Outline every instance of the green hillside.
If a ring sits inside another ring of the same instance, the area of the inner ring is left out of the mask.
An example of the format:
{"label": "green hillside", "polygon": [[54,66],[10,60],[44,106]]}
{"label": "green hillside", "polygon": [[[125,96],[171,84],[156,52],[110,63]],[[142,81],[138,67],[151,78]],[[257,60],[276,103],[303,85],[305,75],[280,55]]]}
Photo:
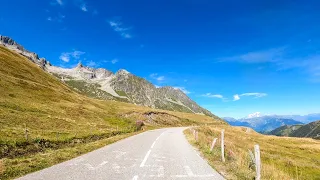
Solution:
{"label": "green hillside", "polygon": [[315,121],[305,125],[285,125],[278,128],[268,133],[270,135],[282,136],[299,137],[308,137],[316,139],[320,139],[320,119],[319,121]]}
{"label": "green hillside", "polygon": [[316,121],[315,121],[303,126],[297,130],[292,132],[290,135],[290,136],[295,137],[309,137],[317,139],[320,139],[320,120]]}
{"label": "green hillside", "polygon": [[282,136],[290,136],[293,132],[297,130],[304,125],[284,125],[269,132],[267,133],[271,135]]}
{"label": "green hillside", "polygon": [[[206,116],[188,113],[175,112],[153,109],[126,103],[112,101],[92,99],[76,91],[46,72],[28,59],[9,50],[0,45],[0,164],[0,179],[5,179],[20,176],[27,173],[50,166],[53,164],[66,160],[124,137],[137,130],[136,121],[140,120],[144,121],[148,128],[168,126],[183,126],[195,124],[224,124],[224,121]],[[117,135],[118,138],[109,139]]]}

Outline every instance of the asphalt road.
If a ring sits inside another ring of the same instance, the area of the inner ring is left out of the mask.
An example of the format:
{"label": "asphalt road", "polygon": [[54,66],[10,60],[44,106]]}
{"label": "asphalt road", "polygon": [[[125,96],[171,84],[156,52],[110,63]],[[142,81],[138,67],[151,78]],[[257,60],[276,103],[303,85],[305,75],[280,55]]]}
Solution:
{"label": "asphalt road", "polygon": [[203,180],[212,179],[219,180],[224,178],[207,164],[207,162],[200,157],[198,152],[188,143],[183,133],[184,128],[169,128],[149,131],[128,138],[73,159],[40,171],[28,175],[20,178],[20,180],[41,180],[104,180],[114,180],[167,179],[199,179]]}

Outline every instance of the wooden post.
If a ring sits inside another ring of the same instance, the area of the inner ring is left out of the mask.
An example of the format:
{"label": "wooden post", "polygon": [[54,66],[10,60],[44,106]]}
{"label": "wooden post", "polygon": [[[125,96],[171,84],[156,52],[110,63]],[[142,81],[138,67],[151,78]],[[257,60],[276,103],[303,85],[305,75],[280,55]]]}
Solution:
{"label": "wooden post", "polygon": [[260,180],[261,178],[261,167],[260,154],[260,150],[259,145],[255,145],[254,147],[255,153],[255,162],[256,176],[255,180]]}
{"label": "wooden post", "polygon": [[224,131],[226,130],[222,129],[221,134],[221,154],[222,162],[225,162],[224,147]]}
{"label": "wooden post", "polygon": [[217,140],[217,138],[214,138],[211,145],[210,150],[211,153],[213,149]]}
{"label": "wooden post", "polygon": [[117,126],[117,132],[118,130],[118,124]]}

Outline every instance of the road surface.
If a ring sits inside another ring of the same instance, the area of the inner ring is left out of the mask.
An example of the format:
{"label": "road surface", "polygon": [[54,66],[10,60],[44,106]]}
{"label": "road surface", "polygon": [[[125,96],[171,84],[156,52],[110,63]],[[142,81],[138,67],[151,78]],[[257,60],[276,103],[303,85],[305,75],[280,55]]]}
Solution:
{"label": "road surface", "polygon": [[187,141],[183,133],[184,128],[168,128],[149,131],[130,137],[73,159],[40,171],[19,178],[19,180],[96,180],[134,180],[173,179],[197,179],[204,180],[211,179],[220,180],[225,179],[207,164]]}

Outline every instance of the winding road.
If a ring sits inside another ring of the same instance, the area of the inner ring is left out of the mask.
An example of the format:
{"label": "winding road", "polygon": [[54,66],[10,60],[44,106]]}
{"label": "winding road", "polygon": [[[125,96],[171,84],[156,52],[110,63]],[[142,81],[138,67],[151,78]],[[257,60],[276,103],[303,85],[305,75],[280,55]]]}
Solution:
{"label": "winding road", "polygon": [[198,152],[188,143],[183,133],[184,128],[168,128],[149,131],[130,137],[73,159],[40,171],[19,178],[19,180],[139,180],[168,179],[201,179],[205,180],[209,179],[220,180],[225,179],[207,164],[207,162],[200,157]]}

